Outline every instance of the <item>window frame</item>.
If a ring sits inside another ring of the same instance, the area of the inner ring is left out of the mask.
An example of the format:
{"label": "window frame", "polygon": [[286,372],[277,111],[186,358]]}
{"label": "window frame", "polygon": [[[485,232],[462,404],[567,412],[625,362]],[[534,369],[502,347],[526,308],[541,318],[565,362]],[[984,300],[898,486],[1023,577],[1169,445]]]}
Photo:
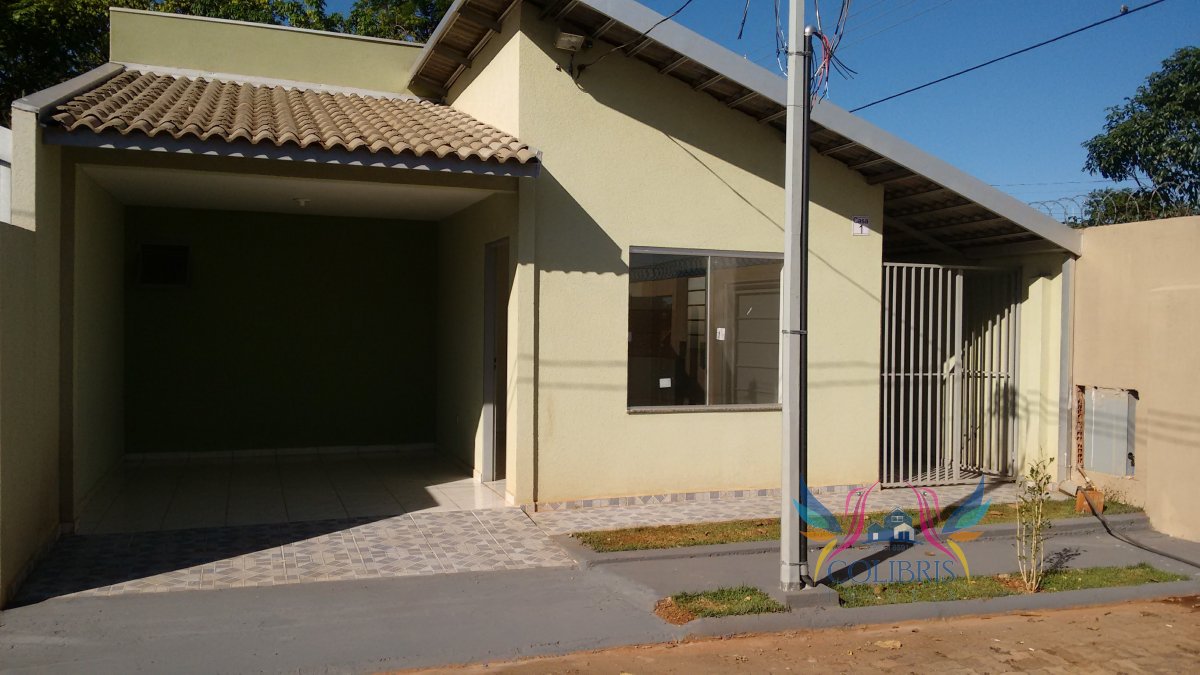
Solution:
{"label": "window frame", "polygon": [[[705,305],[705,339],[706,343],[705,358],[705,393],[706,403],[694,405],[646,405],[636,406],[628,405],[629,381],[627,376],[626,388],[627,414],[656,414],[779,411],[783,408],[781,402],[771,403],[752,403],[714,404],[707,402],[711,393],[711,347],[708,343],[710,337],[712,310],[712,257],[739,258],[757,258],[784,261],[785,255],[781,252],[649,246],[629,246],[629,270],[632,270],[632,257],[637,254],[689,256],[706,256],[705,282],[706,286]],[[632,329],[629,319],[631,273],[626,288],[626,321],[627,335]],[[626,346],[626,370],[628,373],[629,350]],[[782,276],[779,285],[782,298]],[[781,397],[781,392],[777,391],[777,398]]]}

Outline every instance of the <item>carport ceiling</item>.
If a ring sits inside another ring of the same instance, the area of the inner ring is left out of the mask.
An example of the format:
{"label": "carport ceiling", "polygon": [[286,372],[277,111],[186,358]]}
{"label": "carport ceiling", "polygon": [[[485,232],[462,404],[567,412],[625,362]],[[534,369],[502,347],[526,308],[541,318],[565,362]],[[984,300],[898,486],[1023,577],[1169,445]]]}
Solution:
{"label": "carport ceiling", "polygon": [[82,169],[119,202],[128,205],[390,219],[401,220],[440,220],[491,195],[493,191],[471,188],[431,186],[243,174],[205,171],[102,165],[87,165]]}

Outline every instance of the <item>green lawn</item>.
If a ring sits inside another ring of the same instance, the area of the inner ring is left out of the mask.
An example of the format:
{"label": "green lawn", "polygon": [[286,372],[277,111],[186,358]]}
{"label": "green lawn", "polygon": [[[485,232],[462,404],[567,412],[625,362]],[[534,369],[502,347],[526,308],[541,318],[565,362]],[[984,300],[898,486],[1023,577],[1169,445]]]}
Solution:
{"label": "green lawn", "polygon": [[[638,527],[604,531],[576,533],[572,536],[597,552],[608,552],[674,548],[701,545],[774,540],[779,539],[779,520],[775,518],[756,519],[648,527]],[[1049,519],[1093,517],[1089,514],[1079,514],[1074,511],[1074,500],[1053,500],[1047,503],[1046,514]],[[1016,522],[1016,506],[1012,504],[999,504],[991,507],[980,524]],[[1141,512],[1140,508],[1109,500],[1105,506],[1105,515],[1112,515]],[[907,510],[915,525],[918,518],[917,511]],[[843,530],[849,526],[849,519],[839,517]],[[953,506],[943,509],[942,517],[948,517],[953,510]],[[878,518],[882,513],[872,513],[869,517]]]}
{"label": "green lawn", "polygon": [[[907,603],[993,598],[1024,593],[1019,574],[1003,576],[976,577],[970,580],[963,578],[888,584],[843,584],[836,587],[844,607],[860,607]],[[1136,585],[1186,580],[1186,576],[1161,571],[1145,563],[1126,567],[1102,567],[1071,569],[1048,573],[1044,579],[1041,592],[1052,592]]]}
{"label": "green lawn", "polygon": [[715,617],[782,612],[788,611],[787,607],[777,602],[760,589],[747,586],[740,586],[693,593],[679,593],[661,601],[656,608],[656,612],[663,618],[673,623],[684,623],[698,617]]}

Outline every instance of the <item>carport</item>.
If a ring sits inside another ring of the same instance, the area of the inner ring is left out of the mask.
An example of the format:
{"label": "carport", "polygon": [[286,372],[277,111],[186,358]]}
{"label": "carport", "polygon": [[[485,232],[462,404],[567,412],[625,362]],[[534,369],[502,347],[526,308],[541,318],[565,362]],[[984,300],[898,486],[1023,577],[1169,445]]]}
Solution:
{"label": "carport", "polygon": [[[485,351],[506,355],[508,300],[515,261],[497,244],[515,237],[517,181],[538,171],[536,151],[452,109],[394,95],[230,81],[155,69],[136,71],[113,64],[46,109],[45,142],[61,146],[65,182],[63,244],[63,392],[63,520],[82,533],[128,532],[382,517],[427,510],[458,510],[505,504],[504,410],[505,359],[495,359],[498,373],[484,373]],[[471,442],[484,426],[499,440],[484,459]]]}

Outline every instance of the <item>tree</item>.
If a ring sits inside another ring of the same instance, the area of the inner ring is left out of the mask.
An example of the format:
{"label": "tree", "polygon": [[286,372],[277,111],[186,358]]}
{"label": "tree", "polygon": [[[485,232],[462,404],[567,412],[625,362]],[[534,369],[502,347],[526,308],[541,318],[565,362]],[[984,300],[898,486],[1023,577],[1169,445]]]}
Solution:
{"label": "tree", "polygon": [[11,122],[11,102],[21,97],[57,84],[103,64],[108,56],[108,7],[112,6],[350,33],[375,37],[422,41],[427,39],[450,4],[450,0],[357,0],[348,17],[326,13],[325,0],[0,0],[0,125],[9,126]]}
{"label": "tree", "polygon": [[427,40],[451,4],[451,0],[357,0],[346,20],[346,32],[390,39],[423,42]]}
{"label": "tree", "polygon": [[1126,103],[1109,108],[1103,132],[1082,144],[1087,151],[1086,171],[1116,181],[1134,180],[1139,189],[1126,191],[1104,190],[1095,192],[1088,197],[1097,205],[1134,202],[1150,210],[1163,208],[1191,210],[1200,207],[1200,47],[1184,47],[1163,62],[1161,70],[1151,74]]}

